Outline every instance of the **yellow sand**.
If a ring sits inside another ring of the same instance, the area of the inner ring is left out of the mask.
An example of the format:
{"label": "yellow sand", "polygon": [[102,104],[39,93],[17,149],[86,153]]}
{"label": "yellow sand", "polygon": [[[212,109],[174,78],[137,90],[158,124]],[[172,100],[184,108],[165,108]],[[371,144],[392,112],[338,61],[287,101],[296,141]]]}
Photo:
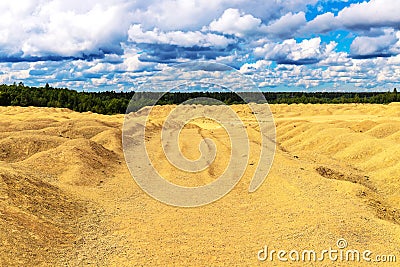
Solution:
{"label": "yellow sand", "polygon": [[[337,247],[335,242],[340,238],[346,239],[349,249],[371,250],[374,254],[395,254],[400,262],[400,103],[387,105],[271,105],[277,128],[277,149],[273,166],[265,182],[255,193],[249,194],[248,187],[256,166],[259,137],[254,117],[244,105],[232,106],[246,124],[251,143],[251,158],[244,176],[235,188],[223,198],[211,204],[197,208],[180,208],[165,205],[151,198],[138,187],[126,167],[121,146],[121,132],[123,115],[107,116],[89,113],[78,113],[65,109],[41,108],[0,107],[0,242],[0,266],[54,265],[137,266],[363,266],[367,263],[333,262],[327,259],[322,262],[304,262],[257,261],[257,252],[266,244],[270,249],[297,250],[312,249],[316,251]],[[189,186],[206,184],[217,178],[224,170],[229,159],[230,149],[226,132],[215,121],[204,119],[193,120],[183,129],[180,138],[180,149],[187,158],[194,160],[199,157],[198,145],[202,137],[208,137],[214,140],[220,154],[207,170],[195,175],[177,170],[167,162],[160,147],[160,130],[165,117],[174,106],[156,107],[149,124],[149,133],[146,138],[154,165],[161,174],[174,183]],[[379,266],[397,266],[392,264],[379,263]]]}

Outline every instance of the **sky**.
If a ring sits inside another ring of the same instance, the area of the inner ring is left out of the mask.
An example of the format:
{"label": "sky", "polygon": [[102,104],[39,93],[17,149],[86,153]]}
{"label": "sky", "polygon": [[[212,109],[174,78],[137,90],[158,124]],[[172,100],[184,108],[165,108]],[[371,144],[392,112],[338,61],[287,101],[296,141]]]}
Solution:
{"label": "sky", "polygon": [[226,64],[251,79],[262,91],[388,91],[397,86],[400,80],[400,0],[343,1],[333,0],[179,0],[68,0],[0,0],[0,84],[23,83],[30,86],[43,86],[47,83],[54,87],[65,87],[80,91],[102,91],[106,90],[125,91],[135,90],[140,82],[171,65],[196,60]]}

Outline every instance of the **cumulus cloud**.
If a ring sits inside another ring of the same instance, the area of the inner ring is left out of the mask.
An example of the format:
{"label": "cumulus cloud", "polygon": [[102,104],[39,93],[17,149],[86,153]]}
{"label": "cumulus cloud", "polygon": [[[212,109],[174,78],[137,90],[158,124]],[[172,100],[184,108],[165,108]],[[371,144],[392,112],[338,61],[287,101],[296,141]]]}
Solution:
{"label": "cumulus cloud", "polygon": [[333,13],[329,12],[319,15],[311,21],[306,24],[302,30],[302,32],[309,33],[322,33],[330,31],[339,27],[339,25]]}
{"label": "cumulus cloud", "polygon": [[289,12],[295,13],[306,10],[307,5],[315,4],[318,0],[287,0],[283,1],[269,0],[256,0],[252,1],[244,0],[219,0],[209,1],[187,0],[173,0],[155,1],[144,0],[137,1],[136,8],[133,12],[134,21],[143,25],[146,30],[156,27],[164,31],[179,30],[200,30],[203,26],[208,25],[213,21],[220,17],[226,10],[231,9],[239,10],[245,14],[251,14],[254,18],[258,18],[266,22],[276,19]]}
{"label": "cumulus cloud", "polygon": [[234,9],[230,8],[230,9],[225,10],[221,17],[215,20],[210,23],[209,28],[211,31],[215,31],[227,34],[233,34],[242,37],[248,34],[252,34],[256,33],[260,31],[261,24],[261,20],[252,16],[253,15],[240,13],[238,9]]}
{"label": "cumulus cloud", "polygon": [[144,31],[139,23],[131,26],[128,32],[129,37],[128,41],[139,43],[150,43],[167,44],[176,45],[184,47],[191,47],[195,46],[204,47],[210,47],[223,48],[236,41],[235,40],[226,38],[224,36],[211,33],[203,33],[199,31],[190,31],[186,32],[180,31],[175,31],[163,32],[156,28],[151,31]]}
{"label": "cumulus cloud", "polygon": [[207,29],[218,32],[235,35],[239,37],[252,36],[252,37],[264,34],[268,34],[274,37],[282,38],[286,39],[293,36],[299,28],[306,24],[306,18],[304,12],[293,13],[289,12],[282,16],[270,22],[268,26],[262,23],[262,20],[251,15],[241,12],[237,9],[230,8],[225,10],[221,17],[212,21]]}
{"label": "cumulus cloud", "polygon": [[345,8],[338,12],[337,16],[330,12],[325,13],[318,16],[311,21],[305,26],[304,31],[318,33],[334,30],[341,28],[356,31],[367,32],[379,28],[391,27],[394,28],[399,28],[400,22],[400,13],[397,11],[400,10],[400,1],[384,0],[371,0],[371,1],[353,4]]}
{"label": "cumulus cloud", "polygon": [[344,8],[343,10],[338,13],[338,19],[342,25],[350,29],[369,29],[375,27],[398,27],[400,22],[400,13],[398,12],[400,9],[400,1],[384,0],[372,0],[368,2],[365,1],[357,4],[353,4],[349,7]]}
{"label": "cumulus cloud", "polygon": [[269,67],[272,63],[271,61],[263,60],[259,60],[254,63],[246,63],[242,65],[239,71],[244,74],[251,74],[256,72],[261,69],[261,70],[265,70],[265,68]]}
{"label": "cumulus cloud", "polygon": [[288,13],[272,23],[266,29],[267,32],[276,36],[284,38],[292,37],[296,33],[299,28],[306,24],[305,12],[300,12],[296,14],[290,12]]}
{"label": "cumulus cloud", "polygon": [[227,5],[227,1],[223,0],[207,1],[185,0],[167,0],[165,1],[139,1],[138,7],[133,12],[134,22],[142,24],[147,29],[153,28],[155,27],[165,31],[184,30],[188,31],[191,30],[200,30],[205,25],[206,25],[225,10],[225,6]]}
{"label": "cumulus cloud", "polygon": [[321,60],[329,56],[329,55],[335,48],[337,44],[333,41],[328,44],[321,43],[321,39],[322,38],[318,37],[307,40],[307,38],[299,43],[294,39],[290,39],[286,40],[281,43],[268,43],[261,47],[256,48],[254,52],[256,56],[263,57],[268,60],[273,60],[280,64],[296,64],[300,65],[307,64],[312,64],[317,63]]}
{"label": "cumulus cloud", "polygon": [[394,31],[390,30],[391,31],[386,31],[384,35],[373,37],[363,36],[355,38],[351,45],[351,53],[353,57],[370,57],[385,56],[389,56],[393,55],[394,51],[394,46],[399,40]]}
{"label": "cumulus cloud", "polygon": [[122,54],[122,50],[119,43],[124,40],[128,26],[127,21],[127,15],[124,10],[126,6],[122,4],[116,5],[116,1],[110,1],[95,3],[88,5],[83,3],[78,5],[76,1],[43,1],[38,0],[34,1],[27,1],[23,4],[16,4],[11,1],[2,1],[0,5],[0,11],[2,15],[0,22],[0,57],[13,57],[46,59],[46,56],[56,58],[71,57],[102,56],[108,53]]}
{"label": "cumulus cloud", "polygon": [[333,51],[329,53],[328,52],[327,56],[318,63],[319,66],[347,66],[352,64],[352,61],[347,52],[339,52]]}

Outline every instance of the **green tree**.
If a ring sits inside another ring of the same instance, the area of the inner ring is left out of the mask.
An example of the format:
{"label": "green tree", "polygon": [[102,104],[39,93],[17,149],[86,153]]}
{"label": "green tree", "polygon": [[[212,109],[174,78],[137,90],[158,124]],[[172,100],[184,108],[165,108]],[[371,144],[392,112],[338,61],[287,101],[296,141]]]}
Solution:
{"label": "green tree", "polygon": [[0,105],[3,106],[9,106],[11,103],[11,98],[9,93],[5,92],[0,92]]}

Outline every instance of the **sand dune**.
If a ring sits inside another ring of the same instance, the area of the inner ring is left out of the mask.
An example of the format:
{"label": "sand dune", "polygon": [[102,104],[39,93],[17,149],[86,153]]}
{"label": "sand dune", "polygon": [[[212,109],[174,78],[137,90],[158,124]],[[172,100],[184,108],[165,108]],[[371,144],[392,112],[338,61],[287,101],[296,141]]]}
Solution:
{"label": "sand dune", "polygon": [[[265,244],[271,249],[310,249],[319,250],[335,248],[338,238],[346,238],[350,249],[371,250],[375,254],[395,254],[400,261],[400,103],[387,105],[271,105],[277,128],[277,150],[271,171],[265,182],[256,192],[249,194],[248,187],[255,170],[260,141],[258,129],[253,115],[244,105],[232,106],[244,123],[250,140],[250,159],[242,179],[230,193],[218,201],[199,208],[176,208],[156,201],[141,190],[131,176],[125,163],[121,143],[122,115],[112,116],[73,112],[67,109],[40,108],[0,107],[0,238],[2,245],[0,252],[0,265],[10,266],[35,265],[154,266],[204,266],[208,265],[223,266],[289,265],[278,261],[261,263],[257,259],[257,253]],[[226,131],[213,120],[199,119],[191,121],[181,132],[180,149],[184,155],[193,160],[199,158],[198,143],[205,137],[214,140],[219,153],[210,167],[197,174],[189,173],[177,169],[167,162],[160,143],[160,131],[166,116],[177,106],[156,107],[149,122],[146,144],[151,153],[150,157],[158,171],[170,181],[185,186],[204,185],[216,179],[226,169],[231,149]],[[326,262],[291,263],[295,266],[364,266],[365,263]],[[134,115],[139,117],[144,114],[143,110]],[[196,107],[204,110],[216,107]]]}

